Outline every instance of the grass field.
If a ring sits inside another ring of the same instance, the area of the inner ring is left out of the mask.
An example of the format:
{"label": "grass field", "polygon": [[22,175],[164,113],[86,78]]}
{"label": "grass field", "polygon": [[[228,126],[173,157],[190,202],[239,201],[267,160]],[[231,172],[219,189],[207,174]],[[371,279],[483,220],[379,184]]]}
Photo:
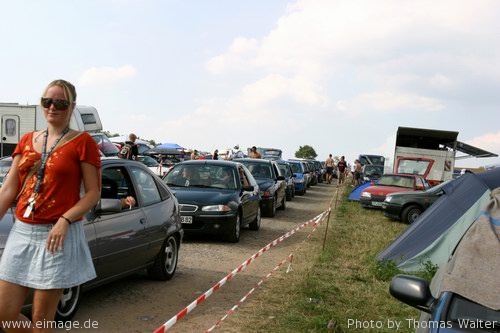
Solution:
{"label": "grass field", "polygon": [[[305,248],[294,255],[293,269],[290,273],[280,272],[275,275],[248,304],[240,309],[238,315],[231,318],[232,323],[231,327],[239,327],[240,332],[392,332],[415,332],[414,320],[418,319],[418,311],[394,299],[388,292],[390,280],[398,272],[394,265],[379,265],[373,258],[408,226],[404,224],[384,218],[380,211],[363,209],[358,202],[350,202],[346,200],[347,188],[345,193],[340,192],[329,220],[324,220]],[[434,272],[430,269],[422,275],[429,279]],[[395,324],[401,325],[396,329]]]}

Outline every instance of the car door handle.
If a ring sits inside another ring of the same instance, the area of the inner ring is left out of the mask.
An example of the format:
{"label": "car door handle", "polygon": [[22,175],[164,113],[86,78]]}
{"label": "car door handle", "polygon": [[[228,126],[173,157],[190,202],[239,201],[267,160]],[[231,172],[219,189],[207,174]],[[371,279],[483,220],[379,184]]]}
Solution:
{"label": "car door handle", "polygon": [[143,218],[141,218],[140,221],[141,224],[146,224],[146,220]]}

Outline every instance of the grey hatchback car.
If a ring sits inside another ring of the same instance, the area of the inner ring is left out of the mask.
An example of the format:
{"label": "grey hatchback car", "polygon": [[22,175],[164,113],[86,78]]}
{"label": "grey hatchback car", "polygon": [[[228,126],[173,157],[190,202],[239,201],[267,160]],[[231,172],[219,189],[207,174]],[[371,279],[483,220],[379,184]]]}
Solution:
{"label": "grey hatchback car", "polygon": [[[142,163],[118,158],[102,158],[102,178],[101,201],[83,218],[85,232],[98,278],[81,285],[65,290],[57,308],[56,319],[60,321],[70,320],[75,314],[81,298],[81,291],[99,286],[130,274],[146,270],[150,277],[160,280],[169,280],[175,275],[178,259],[178,253],[183,237],[178,202],[168,187]],[[8,234],[13,224],[13,216],[8,212],[0,223],[0,257],[3,252]],[[134,207],[122,208],[119,198],[133,195],[137,203]],[[24,310],[29,310],[31,300],[29,296]]]}

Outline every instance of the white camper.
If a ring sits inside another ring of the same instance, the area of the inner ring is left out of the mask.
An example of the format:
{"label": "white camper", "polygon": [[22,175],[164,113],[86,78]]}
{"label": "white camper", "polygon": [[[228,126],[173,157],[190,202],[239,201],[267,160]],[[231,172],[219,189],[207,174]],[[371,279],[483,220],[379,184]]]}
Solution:
{"label": "white camper", "polygon": [[[6,156],[11,155],[15,147],[23,135],[28,132],[36,130],[42,130],[46,128],[47,124],[44,116],[42,107],[39,105],[21,105],[17,103],[0,103],[0,119],[1,123],[0,130],[0,156]],[[70,122],[70,127],[77,130],[91,132],[100,132],[102,129],[102,124],[97,110],[91,106],[87,106],[77,105],[74,110]]]}

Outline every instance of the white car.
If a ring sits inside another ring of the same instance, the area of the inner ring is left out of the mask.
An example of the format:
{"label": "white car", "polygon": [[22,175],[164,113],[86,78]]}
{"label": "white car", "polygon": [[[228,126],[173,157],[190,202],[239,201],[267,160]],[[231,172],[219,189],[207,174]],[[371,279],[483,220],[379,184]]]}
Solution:
{"label": "white car", "polygon": [[157,175],[161,177],[162,176],[168,171],[168,168],[162,165],[152,157],[148,156],[139,155],[136,160],[144,164],[152,171]]}

